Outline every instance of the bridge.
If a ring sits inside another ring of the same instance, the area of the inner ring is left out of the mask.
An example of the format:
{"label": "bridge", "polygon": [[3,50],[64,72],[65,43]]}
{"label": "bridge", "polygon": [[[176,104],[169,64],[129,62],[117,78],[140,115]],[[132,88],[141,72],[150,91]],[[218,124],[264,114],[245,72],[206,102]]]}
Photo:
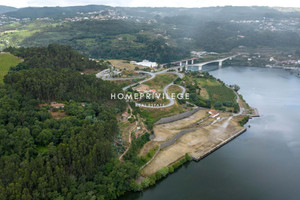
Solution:
{"label": "bridge", "polygon": [[214,60],[205,62],[192,65],[193,66],[198,66],[198,70],[201,71],[202,71],[202,67],[205,65],[213,63],[218,63],[219,68],[221,68],[223,64],[224,61],[227,60],[232,60],[232,58],[233,58],[239,55],[239,54],[231,56],[225,58]]}
{"label": "bridge", "polygon": [[[235,57],[241,54],[238,54],[224,58],[208,61],[200,63],[194,64],[194,61],[198,58],[193,58],[185,60],[173,62],[169,64],[179,64],[179,66],[168,68],[171,69],[180,69],[178,70],[183,71],[183,68],[187,69],[188,64],[189,65],[189,61],[191,61],[191,65],[190,66],[198,66],[198,70],[201,71],[202,71],[202,67],[205,65],[213,63],[218,63],[220,69],[222,66],[224,61],[227,60],[231,60]],[[162,64],[165,65],[167,64]]]}
{"label": "bridge", "polygon": [[190,62],[192,65],[193,65],[195,61],[196,60],[199,58],[194,57],[193,58],[182,60],[169,63],[161,64],[161,67],[167,66],[169,64],[174,65],[185,66],[189,65]]}

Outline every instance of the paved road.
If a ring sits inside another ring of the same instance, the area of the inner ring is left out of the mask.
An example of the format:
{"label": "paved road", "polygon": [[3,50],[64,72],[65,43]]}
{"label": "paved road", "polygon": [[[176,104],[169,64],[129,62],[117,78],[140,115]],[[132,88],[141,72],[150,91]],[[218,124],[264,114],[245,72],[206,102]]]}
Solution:
{"label": "paved road", "polygon": [[[165,95],[165,96],[169,101],[170,102],[166,105],[158,106],[150,106],[137,103],[136,104],[137,106],[147,108],[155,108],[157,109],[162,108],[166,108],[171,106],[175,104],[175,100],[172,98],[170,96],[167,92],[168,88],[173,85],[175,85],[173,81],[172,83],[171,83],[164,87],[163,92]],[[186,88],[184,88],[184,87],[180,85],[176,85],[179,86],[182,90],[183,91],[179,94],[183,96],[186,92]],[[166,72],[169,73],[174,73],[178,75],[182,75],[182,74],[175,72]]]}
{"label": "paved road", "polygon": [[128,80],[141,79],[147,77],[145,76],[135,76],[137,77],[123,78],[103,78],[101,79],[106,80],[111,81],[109,80],[117,81]]}
{"label": "paved road", "polygon": [[[164,92],[165,96],[169,101],[170,102],[166,105],[158,106],[153,106],[147,105],[136,103],[137,106],[147,108],[155,108],[157,109],[162,108],[166,108],[171,106],[175,104],[175,100],[172,98],[170,96],[167,92],[168,88],[173,85],[176,85],[173,82],[169,84],[163,89],[163,94]],[[183,95],[185,95],[183,94],[187,91],[186,90],[184,87],[177,85],[178,86],[182,89],[182,92],[179,94]]]}
{"label": "paved road", "polygon": [[[127,86],[121,89],[124,91],[125,91],[129,88],[134,86],[138,84],[142,84],[143,83],[151,80],[155,78],[157,74],[170,73],[176,74],[179,78],[183,78],[184,76],[185,75],[177,72],[169,72],[170,68],[157,72],[154,73],[145,71],[134,71],[141,74],[147,74],[151,76],[148,78],[133,84]],[[173,82],[169,84],[163,89],[163,93],[164,93],[166,98],[169,99],[170,102],[166,105],[160,106],[149,106],[141,104],[136,103],[137,106],[148,108],[164,108],[169,107],[175,104],[175,103],[174,99],[171,98],[167,92],[167,89],[171,86],[175,84]],[[95,75],[99,78],[101,78],[104,80],[128,80],[133,78],[104,78],[103,75],[104,74],[106,70],[105,70]],[[182,89],[182,92],[179,94],[183,95],[186,91],[186,90],[183,86],[177,85],[178,86]],[[145,77],[144,75],[142,78]]]}
{"label": "paved road", "polygon": [[129,88],[137,84],[141,84],[150,80],[154,78],[155,78],[155,77],[157,73],[148,72],[144,71],[136,71],[134,72],[140,73],[144,73],[150,75],[150,78],[146,79],[143,80],[133,84],[127,86],[123,88],[123,91],[125,91]]}
{"label": "paved road", "polygon": [[[127,86],[123,88],[123,91],[125,91],[129,88],[137,84],[141,84],[145,82],[149,81],[155,78],[157,76],[155,75],[166,73],[171,73],[175,74],[181,78],[185,77],[183,76],[185,75],[177,72],[168,72],[169,69],[166,69],[161,71],[153,73],[152,72],[140,71],[135,71],[138,73],[142,73],[149,74],[150,76],[150,78],[143,80],[133,84]],[[172,85],[174,85],[173,81],[172,83],[171,83],[164,87],[163,92],[164,93],[166,98],[169,99],[170,102],[166,105],[160,106],[153,106],[141,104],[136,103],[137,106],[147,108],[164,108],[169,107],[175,104],[175,103],[174,99],[171,98],[167,92],[167,89]],[[177,85],[178,86],[182,89],[182,92],[179,94],[183,95],[186,91],[186,90],[183,86]]]}

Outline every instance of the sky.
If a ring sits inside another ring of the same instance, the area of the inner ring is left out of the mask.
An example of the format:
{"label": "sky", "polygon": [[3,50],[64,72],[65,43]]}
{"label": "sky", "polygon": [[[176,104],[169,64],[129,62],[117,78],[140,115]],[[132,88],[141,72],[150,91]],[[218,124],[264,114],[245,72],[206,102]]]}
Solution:
{"label": "sky", "polygon": [[30,6],[34,7],[49,6],[66,6],[85,5],[94,4],[103,5],[118,6],[139,7],[143,6],[150,7],[198,7],[221,6],[231,5],[234,6],[259,6],[282,7],[300,7],[300,0],[9,0],[0,0],[0,5],[12,6],[17,8]]}

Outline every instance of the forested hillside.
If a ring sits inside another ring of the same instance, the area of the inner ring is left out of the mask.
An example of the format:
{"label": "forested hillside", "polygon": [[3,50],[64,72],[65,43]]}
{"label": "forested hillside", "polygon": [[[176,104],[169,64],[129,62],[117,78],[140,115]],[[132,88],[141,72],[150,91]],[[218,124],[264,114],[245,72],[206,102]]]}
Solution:
{"label": "forested hillside", "polygon": [[[66,47],[56,45],[55,48],[41,48],[9,49],[12,53],[24,57],[24,63],[25,69],[18,68],[10,71],[5,78],[5,84],[0,86],[0,168],[0,199],[8,199],[12,200],[23,199],[113,199],[132,188],[132,183],[138,172],[138,167],[129,160],[122,163],[117,159],[114,142],[119,132],[117,127],[116,114],[125,109],[123,101],[109,101],[111,91],[120,91],[121,89],[115,84],[97,79],[93,76],[79,74],[77,60],[72,55],[83,56]],[[47,103],[51,101],[58,101],[65,105],[63,109],[51,108]],[[80,70],[96,66],[94,62],[83,59]],[[64,113],[64,117],[56,118],[53,113]],[[60,66],[61,57],[65,61],[65,65]],[[54,57],[58,53],[60,57]]]}
{"label": "forested hillside", "polygon": [[[157,26],[145,23],[139,23],[131,21],[118,20],[96,21],[91,21],[87,20],[85,21],[73,22],[65,25],[53,27],[29,37],[22,42],[22,45],[27,46],[39,46],[53,42],[71,46],[76,49],[93,58],[110,59],[110,58],[132,60],[140,60],[147,59],[163,63],[189,56],[189,51],[184,44],[184,46],[178,45],[174,42],[170,43],[169,40],[161,36],[162,30],[159,30]],[[61,35],[65,35],[62,39]]]}
{"label": "forested hillside", "polygon": [[264,48],[270,49],[274,52],[283,51],[292,54],[299,49],[300,41],[300,33],[299,24],[300,14],[299,10],[283,12],[276,8],[262,7],[230,7],[232,6],[201,8],[131,8],[91,5],[87,6],[30,8],[22,8],[12,12],[5,13],[5,20],[8,16],[6,24],[0,27],[0,49],[11,46],[21,46],[25,47],[36,46],[43,46],[55,43],[70,46],[90,58],[103,59],[120,59],[141,61],[145,59],[162,63],[188,58],[191,51],[203,51],[223,53],[242,51],[255,51]]}
{"label": "forested hillside", "polygon": [[83,71],[87,69],[95,69],[102,70],[108,67],[103,61],[99,63],[89,60],[89,58],[73,50],[67,46],[63,46],[55,44],[50,44],[49,46],[45,47],[18,48],[14,48],[10,47],[3,51],[9,52],[14,55],[20,57],[24,58],[24,61],[11,70],[17,70],[33,68],[50,68],[54,70],[60,70],[64,68],[74,70]]}

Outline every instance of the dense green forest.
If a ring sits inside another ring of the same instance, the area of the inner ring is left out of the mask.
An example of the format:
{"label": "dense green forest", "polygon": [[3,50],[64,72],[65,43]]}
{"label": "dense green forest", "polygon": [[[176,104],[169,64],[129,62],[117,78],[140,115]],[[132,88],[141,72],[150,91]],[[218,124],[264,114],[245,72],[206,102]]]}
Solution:
{"label": "dense green forest", "polygon": [[[121,101],[109,101],[111,91],[120,91],[121,89],[115,84],[97,79],[93,76],[80,74],[77,70],[77,60],[84,57],[79,54],[73,55],[74,51],[69,48],[56,45],[55,47],[10,49],[10,52],[24,57],[24,65],[28,66],[24,70],[19,67],[10,71],[4,81],[4,85],[0,85],[0,199],[8,199],[12,200],[25,199],[114,199],[125,192],[132,189],[132,184],[138,173],[138,165],[129,159],[121,163],[117,158],[114,141],[119,132],[117,126],[116,113],[125,110],[125,103]],[[66,116],[60,119],[54,118],[49,111],[49,106],[40,106],[50,101],[57,101],[65,104],[65,108],[56,112],[65,112]],[[83,60],[80,69],[87,69],[95,66],[95,62]],[[67,64],[62,66],[54,60],[58,54]],[[42,59],[35,55],[34,50],[39,55],[44,55],[37,52],[46,52],[47,56]],[[80,103],[84,101],[86,103],[84,107]]]}
{"label": "dense green forest", "polygon": [[54,70],[60,70],[64,68],[68,69],[73,70],[83,71],[87,69],[96,69],[101,70],[107,68],[106,63],[102,61],[98,63],[95,61],[91,61],[88,57],[84,56],[73,50],[68,46],[63,46],[55,44],[51,44],[46,47],[36,47],[26,48],[22,47],[18,48],[9,47],[3,51],[9,52],[14,55],[23,58],[25,61],[14,67],[10,70],[15,70],[17,71],[22,69],[37,68],[50,68]]}

